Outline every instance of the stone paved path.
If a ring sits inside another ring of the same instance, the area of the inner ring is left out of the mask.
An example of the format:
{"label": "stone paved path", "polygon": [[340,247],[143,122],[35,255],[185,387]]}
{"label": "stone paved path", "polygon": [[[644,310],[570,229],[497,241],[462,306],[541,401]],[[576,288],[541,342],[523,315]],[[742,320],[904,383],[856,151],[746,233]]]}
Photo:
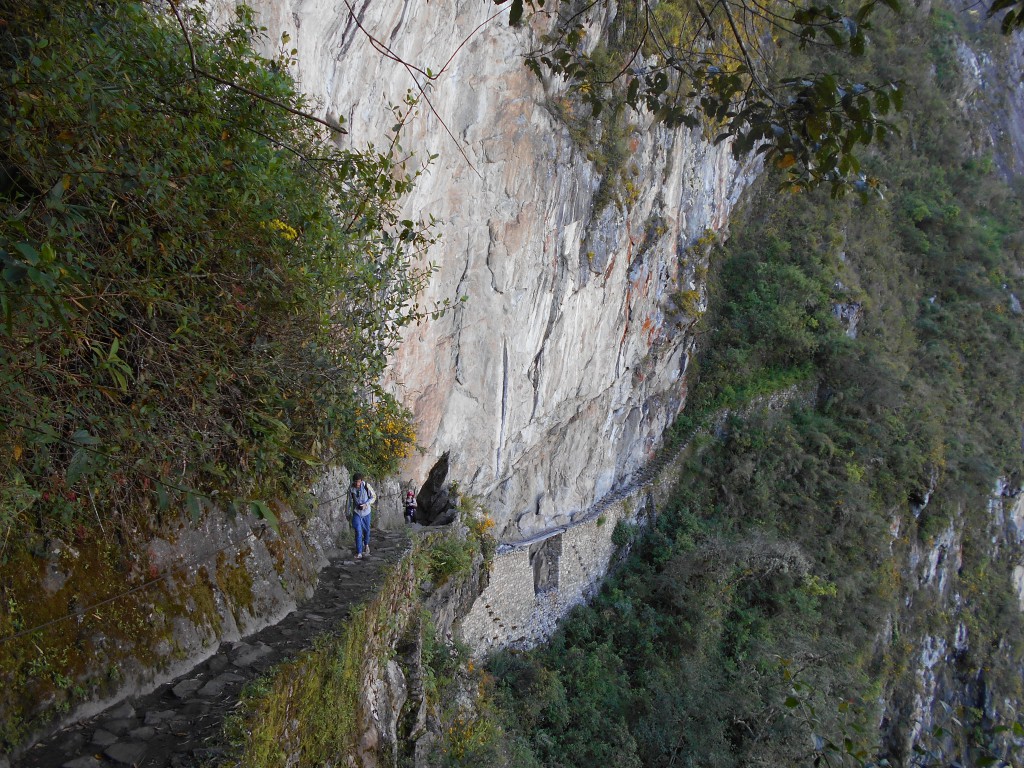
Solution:
{"label": "stone paved path", "polygon": [[16,768],[98,768],[132,766],[139,768],[195,768],[215,762],[223,750],[217,743],[224,718],[235,708],[242,685],[310,645],[315,636],[335,629],[353,607],[369,598],[375,585],[383,578],[383,564],[396,561],[409,548],[406,534],[375,531],[371,556],[358,562],[349,551],[340,552],[321,573],[314,596],[282,620],[239,642],[223,643],[215,655],[186,674],[141,697],[127,700],[88,720],[69,727],[37,745],[11,764]]}

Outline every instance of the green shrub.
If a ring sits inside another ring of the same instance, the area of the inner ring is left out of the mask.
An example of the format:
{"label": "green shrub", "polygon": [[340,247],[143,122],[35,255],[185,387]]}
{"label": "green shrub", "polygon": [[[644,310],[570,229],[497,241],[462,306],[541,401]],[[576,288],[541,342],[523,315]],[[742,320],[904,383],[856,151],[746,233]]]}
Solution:
{"label": "green shrub", "polygon": [[452,535],[433,536],[427,546],[428,572],[432,581],[436,584],[442,584],[455,574],[468,572],[472,566],[473,558],[476,551],[475,542]]}
{"label": "green shrub", "polygon": [[638,534],[638,528],[636,524],[623,520],[618,520],[612,534],[612,543],[619,547],[624,547],[629,545],[634,541]]}
{"label": "green shrub", "polygon": [[[327,128],[295,113],[315,109],[296,90],[284,60],[266,61],[252,47],[259,33],[247,9],[223,32],[208,27],[198,5],[185,10],[189,42],[176,21],[132,1],[99,7],[84,0],[57,4],[28,0],[7,13],[0,34],[3,115],[0,124],[0,422],[0,523],[48,529],[96,519],[92,508],[145,525],[170,507],[199,515],[208,507],[299,496],[327,458],[384,473],[412,445],[407,413],[377,385],[403,325],[421,314],[413,298],[428,276],[408,263],[431,242],[430,226],[398,219],[398,204],[414,179],[394,163],[393,143],[361,151],[337,149]],[[412,105],[397,109],[399,122]],[[252,508],[270,516],[263,502]]]}

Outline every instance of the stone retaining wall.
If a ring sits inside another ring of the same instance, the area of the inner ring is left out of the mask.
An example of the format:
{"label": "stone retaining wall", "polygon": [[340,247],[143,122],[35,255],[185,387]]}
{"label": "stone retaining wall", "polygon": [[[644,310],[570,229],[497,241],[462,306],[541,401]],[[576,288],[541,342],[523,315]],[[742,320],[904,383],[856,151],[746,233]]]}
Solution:
{"label": "stone retaining wall", "polygon": [[756,410],[778,413],[792,403],[811,404],[816,396],[814,382],[795,384],[772,394],[760,396],[738,409],[725,409],[673,452],[664,453],[636,472],[627,484],[608,495],[566,525],[521,541],[501,543],[493,560],[489,582],[462,623],[460,637],[478,657],[501,648],[528,648],[547,640],[572,608],[587,601],[599,588],[617,555],[612,533],[620,522],[644,525],[666,503],[696,440],[718,438],[726,432],[729,414],[745,416]]}
{"label": "stone retaining wall", "polygon": [[[121,558],[124,574],[120,593],[102,593],[103,601],[83,597],[97,544],[90,541],[50,546],[44,565],[38,600],[67,601],[67,614],[5,639],[6,660],[39,657],[71,660],[74,666],[59,670],[71,683],[33,704],[34,709],[0,709],[0,720],[12,724],[5,737],[18,737],[15,749],[24,748],[68,723],[88,718],[127,697],[145,694],[210,657],[224,641],[235,641],[279,621],[312,594],[319,572],[334,549],[349,546],[352,537],[343,509],[349,474],[339,469],[329,473],[313,488],[313,509],[300,520],[290,509],[276,504],[279,532],[254,515],[229,516],[215,511],[195,524],[182,520],[179,525],[137,547],[126,548]],[[10,707],[17,707],[31,692],[22,693],[19,666],[0,663],[0,683],[15,691]]]}
{"label": "stone retaining wall", "polygon": [[610,506],[598,515],[533,543],[508,548],[495,555],[487,585],[462,623],[461,637],[478,657],[502,647],[528,648],[550,637],[558,623],[573,607],[585,602],[600,586],[612,562],[616,547],[612,540],[614,530],[620,522],[634,523],[647,512],[648,501],[643,487],[633,494]]}

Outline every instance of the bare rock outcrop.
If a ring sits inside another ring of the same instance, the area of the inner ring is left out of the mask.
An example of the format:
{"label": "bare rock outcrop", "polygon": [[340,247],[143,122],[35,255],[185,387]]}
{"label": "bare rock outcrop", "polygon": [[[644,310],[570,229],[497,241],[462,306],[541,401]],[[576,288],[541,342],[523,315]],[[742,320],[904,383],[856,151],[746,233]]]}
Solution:
{"label": "bare rock outcrop", "polygon": [[[739,194],[754,172],[734,162],[727,142],[714,147],[700,132],[632,124],[626,132],[627,165],[612,179],[573,139],[555,104],[566,97],[557,83],[540,82],[523,65],[523,53],[536,43],[537,28],[510,29],[492,4],[463,0],[448,4],[413,3],[406,0],[361,0],[349,7],[312,0],[257,0],[252,3],[274,46],[286,31],[298,52],[295,70],[301,86],[332,117],[343,117],[351,143],[380,142],[395,118],[384,106],[422,88],[419,117],[405,128],[402,146],[440,155],[407,202],[410,214],[433,214],[442,221],[443,241],[429,256],[438,265],[426,302],[466,296],[447,315],[412,328],[392,368],[391,381],[415,415],[423,453],[411,459],[402,476],[421,480],[442,453],[451,452],[452,478],[463,492],[484,497],[504,537],[520,537],[572,518],[642,465],[685,399],[685,373],[694,343],[671,295],[703,296],[702,271],[686,252],[705,232],[721,230]],[[591,18],[594,42],[611,19]],[[573,126],[576,131],[602,131],[599,121]],[[416,68],[442,73],[429,82]]]}

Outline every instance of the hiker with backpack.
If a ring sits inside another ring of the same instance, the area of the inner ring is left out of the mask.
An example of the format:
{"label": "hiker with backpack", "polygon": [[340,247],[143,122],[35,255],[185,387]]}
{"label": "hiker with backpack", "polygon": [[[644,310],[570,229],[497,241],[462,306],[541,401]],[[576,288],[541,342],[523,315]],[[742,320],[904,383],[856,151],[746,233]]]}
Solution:
{"label": "hiker with backpack", "polygon": [[376,495],[371,487],[364,480],[362,475],[357,473],[353,477],[352,484],[349,490],[347,516],[351,523],[355,533],[356,553],[356,559],[362,559],[364,554],[369,555],[372,504],[376,502]]}
{"label": "hiker with backpack", "polygon": [[407,491],[404,503],[404,516],[407,524],[411,524],[415,521],[415,517],[418,505],[414,491],[410,489]]}

